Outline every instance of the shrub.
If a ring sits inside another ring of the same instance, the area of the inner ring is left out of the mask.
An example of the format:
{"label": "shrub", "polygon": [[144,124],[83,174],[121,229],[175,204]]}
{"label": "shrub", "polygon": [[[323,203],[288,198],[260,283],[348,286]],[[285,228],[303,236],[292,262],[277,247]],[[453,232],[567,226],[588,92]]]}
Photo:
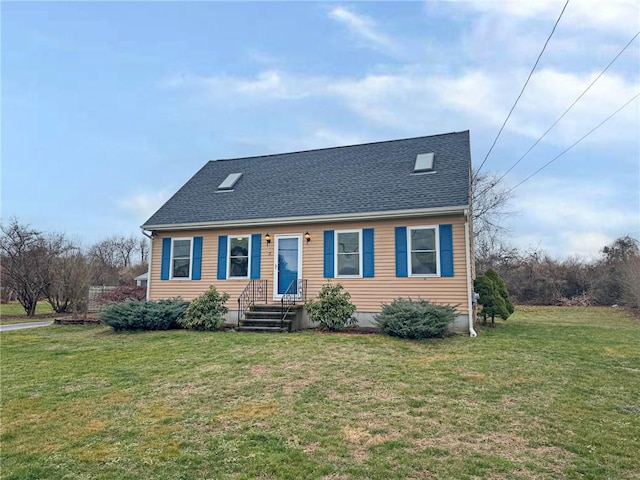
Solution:
{"label": "shrub", "polygon": [[100,313],[100,320],[104,323],[112,327],[115,331],[128,330],[166,330],[172,328],[176,328],[178,325],[177,321],[184,315],[189,303],[178,298],[153,301],[144,301],[130,300],[120,303],[112,303]]}
{"label": "shrub", "polygon": [[328,283],[322,286],[321,290],[317,296],[317,301],[311,300],[307,301],[305,305],[309,319],[313,322],[317,322],[322,330],[338,331],[348,327],[357,326],[357,320],[354,316],[356,308],[350,301],[351,297],[349,293],[343,289],[342,284],[334,284]]}
{"label": "shrub", "polygon": [[454,321],[456,313],[455,307],[447,305],[435,305],[426,300],[420,300],[416,301],[409,299],[398,298],[390,304],[383,304],[382,312],[375,317],[375,322],[382,333],[392,336],[409,339],[420,339],[436,337],[442,337],[446,331],[447,327]]}
{"label": "shrub", "polygon": [[504,281],[496,271],[490,268],[485,274],[485,276],[491,279],[494,283],[496,287],[498,293],[503,299],[505,303],[505,307],[508,313],[507,318],[510,314],[514,313],[514,307],[509,297],[509,294]]}
{"label": "shrub", "polygon": [[96,297],[95,302],[99,304],[103,304],[113,302],[123,302],[127,300],[145,300],[146,296],[146,289],[147,288],[135,285],[121,285],[112,290],[102,293]]}
{"label": "shrub", "polygon": [[492,324],[495,323],[496,314],[506,321],[512,312],[514,312],[514,308],[509,298],[509,295],[503,280],[493,269],[489,269],[486,273],[476,278],[474,285],[475,290],[479,295],[478,303],[483,307],[479,314],[483,316],[483,323],[486,323],[487,317],[491,317]]}
{"label": "shrub", "polygon": [[213,285],[207,291],[197,298],[193,300],[187,309],[185,315],[177,322],[184,328],[195,330],[207,330],[212,331],[219,330],[224,323],[224,315],[229,311],[223,304],[229,299],[229,295],[225,293],[220,294]]}

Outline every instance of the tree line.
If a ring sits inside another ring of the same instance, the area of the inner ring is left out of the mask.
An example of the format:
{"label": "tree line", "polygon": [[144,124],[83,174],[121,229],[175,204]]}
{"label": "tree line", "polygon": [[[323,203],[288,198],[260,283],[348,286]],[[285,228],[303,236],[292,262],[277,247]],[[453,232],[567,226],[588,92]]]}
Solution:
{"label": "tree line", "polygon": [[492,268],[504,279],[513,302],[521,304],[603,306],[622,305],[640,310],[640,250],[638,240],[630,236],[624,236],[603,247],[598,258],[588,261],[575,256],[561,260],[553,258],[545,252],[533,249],[522,251],[499,242],[492,243],[486,242],[476,246],[476,270],[479,274]]}
{"label": "tree line", "polygon": [[135,277],[147,271],[149,247],[146,237],[124,236],[112,236],[85,248],[78,242],[61,233],[39,231],[14,219],[0,226],[0,255],[1,301],[7,301],[14,297],[20,302],[28,316],[33,316],[38,302],[42,300],[47,301],[56,313],[79,312],[85,309],[89,285],[124,285],[133,283]]}
{"label": "tree line", "polygon": [[640,256],[638,240],[630,236],[622,236],[608,245],[603,245],[598,258],[586,260],[576,256],[563,259],[554,258],[544,251],[533,248],[522,250],[509,245],[506,240],[509,232],[505,225],[514,212],[509,208],[513,193],[496,174],[475,172],[472,184],[473,223],[476,269],[478,277],[492,268],[504,279],[510,295],[515,303],[546,305],[581,305],[588,306],[623,305],[640,310]]}

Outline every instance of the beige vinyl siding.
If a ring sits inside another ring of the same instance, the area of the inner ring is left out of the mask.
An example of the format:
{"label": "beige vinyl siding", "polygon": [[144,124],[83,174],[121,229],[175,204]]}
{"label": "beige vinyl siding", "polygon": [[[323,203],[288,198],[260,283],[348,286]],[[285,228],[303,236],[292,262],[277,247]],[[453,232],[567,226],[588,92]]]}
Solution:
{"label": "beige vinyl siding", "polygon": [[[336,222],[325,224],[297,225],[259,228],[255,227],[233,229],[184,231],[169,233],[163,232],[153,239],[153,251],[150,284],[150,298],[155,299],[179,296],[188,300],[193,299],[212,285],[229,294],[228,308],[235,309],[238,297],[249,281],[248,279],[232,280],[217,280],[218,235],[262,234],[261,251],[261,278],[269,281],[269,301],[273,302],[274,260],[275,236],[283,234],[304,234],[307,230],[311,236],[309,244],[302,238],[302,277],[308,281],[308,296],[313,298],[327,280],[323,275],[323,235],[325,230],[343,230],[367,228],[374,228],[374,250],[375,278],[333,278],[330,282],[341,283],[352,296],[352,300],[360,312],[379,312],[382,302],[387,303],[398,297],[422,298],[439,303],[458,305],[458,312],[467,314],[467,294],[465,252],[464,216],[451,216],[365,221]],[[395,277],[395,226],[438,225],[453,224],[454,277]],[[180,237],[203,236],[202,280],[160,280],[162,237]],[[263,238],[268,231],[272,239],[269,246]]]}

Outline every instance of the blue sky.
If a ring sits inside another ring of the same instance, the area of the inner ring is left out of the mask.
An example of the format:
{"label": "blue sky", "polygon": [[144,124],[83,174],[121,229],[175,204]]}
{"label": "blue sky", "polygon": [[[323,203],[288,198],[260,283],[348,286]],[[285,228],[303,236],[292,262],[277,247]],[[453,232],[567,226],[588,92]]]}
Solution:
{"label": "blue sky", "polygon": [[[233,2],[2,2],[2,171],[2,221],[14,216],[41,229],[62,231],[88,244],[113,234],[130,234],[208,160],[300,150],[466,130],[471,130],[473,164],[479,167],[565,2]],[[556,256],[593,256],[608,242],[627,233],[640,239],[640,101],[635,101],[564,156],[513,192],[510,241],[518,247],[543,249]],[[637,1],[571,1],[529,85],[483,170],[501,174],[513,164],[640,29],[640,13]],[[640,38],[635,41],[577,105],[505,179],[506,185],[514,186],[640,92]]]}

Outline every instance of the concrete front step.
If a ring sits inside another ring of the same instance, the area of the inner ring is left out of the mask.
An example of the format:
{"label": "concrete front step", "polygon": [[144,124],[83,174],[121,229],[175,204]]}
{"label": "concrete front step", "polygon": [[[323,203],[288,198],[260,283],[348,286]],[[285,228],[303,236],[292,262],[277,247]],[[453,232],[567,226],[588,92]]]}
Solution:
{"label": "concrete front step", "polygon": [[[246,312],[276,312],[280,313],[282,310],[282,306],[279,304],[255,304]],[[298,309],[303,308],[303,304],[297,304],[291,306],[290,310],[294,312]]]}
{"label": "concrete front step", "polygon": [[255,326],[279,326],[283,325],[288,328],[288,325],[292,324],[292,319],[286,319],[282,322],[280,318],[245,318],[240,321],[240,325]]}
{"label": "concrete front step", "polygon": [[287,332],[291,331],[293,324],[296,319],[298,313],[303,307],[303,305],[293,305],[283,321],[282,314],[281,305],[277,304],[256,304],[244,313],[244,318],[240,320],[239,331],[270,332]]}
{"label": "concrete front step", "polygon": [[[266,320],[278,320],[278,321],[282,318],[280,310],[276,312],[266,311],[254,311],[246,311],[244,317],[245,319]],[[285,318],[290,320],[294,319],[296,314],[295,312],[288,312]]]}

